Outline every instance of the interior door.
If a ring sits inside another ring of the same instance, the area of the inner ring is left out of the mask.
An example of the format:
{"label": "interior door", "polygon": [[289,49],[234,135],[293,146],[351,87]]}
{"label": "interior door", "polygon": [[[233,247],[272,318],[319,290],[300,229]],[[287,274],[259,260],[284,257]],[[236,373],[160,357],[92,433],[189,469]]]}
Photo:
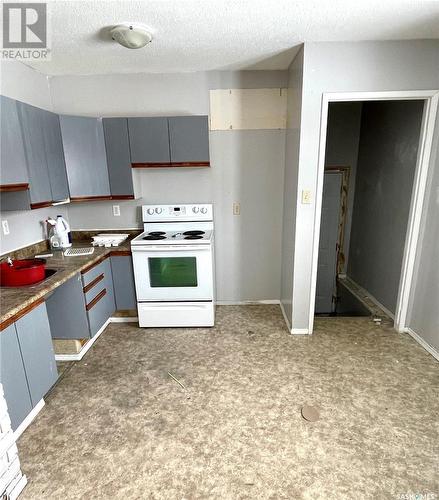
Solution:
{"label": "interior door", "polygon": [[334,309],[333,297],[335,293],[338,229],[340,218],[341,190],[342,174],[339,172],[325,172],[324,179],[321,219],[318,264],[315,309],[315,313],[331,313]]}

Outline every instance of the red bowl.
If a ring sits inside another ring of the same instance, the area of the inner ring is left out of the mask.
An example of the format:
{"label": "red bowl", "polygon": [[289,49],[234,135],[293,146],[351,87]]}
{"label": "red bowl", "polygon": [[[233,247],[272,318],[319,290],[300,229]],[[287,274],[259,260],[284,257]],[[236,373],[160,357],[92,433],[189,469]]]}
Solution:
{"label": "red bowl", "polygon": [[45,260],[41,259],[25,259],[21,260],[14,260],[12,267],[6,262],[0,263],[0,282],[1,286],[15,287],[20,286],[31,285],[43,280],[45,277]]}

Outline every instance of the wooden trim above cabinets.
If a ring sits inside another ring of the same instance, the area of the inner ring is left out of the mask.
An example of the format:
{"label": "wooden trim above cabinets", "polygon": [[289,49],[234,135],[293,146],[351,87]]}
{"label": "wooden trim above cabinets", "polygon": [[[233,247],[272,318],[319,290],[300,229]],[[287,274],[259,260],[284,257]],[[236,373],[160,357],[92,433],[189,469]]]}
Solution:
{"label": "wooden trim above cabinets", "polygon": [[93,280],[87,285],[83,287],[83,292],[86,293],[91,289],[98,283],[102,280],[104,279],[104,274],[102,273]]}
{"label": "wooden trim above cabinets", "polygon": [[114,200],[131,200],[135,199],[135,196],[133,195],[111,195],[111,199]]}
{"label": "wooden trim above cabinets", "polygon": [[14,323],[22,317],[29,313],[31,311],[44,302],[44,298],[39,298],[30,304],[26,306],[15,314],[1,323],[0,326],[0,331],[4,330],[7,327]]}
{"label": "wooden trim above cabinets", "polygon": [[102,196],[86,196],[74,197],[70,197],[70,201],[75,203],[78,202],[100,201],[109,201],[112,199],[111,195],[104,195]]}
{"label": "wooden trim above cabinets", "polygon": [[27,183],[18,183],[16,184],[10,184],[0,185],[0,192],[12,192],[25,191],[29,189],[29,184]]}
{"label": "wooden trim above cabinets", "polygon": [[32,203],[30,204],[30,208],[33,209],[38,209],[43,208],[50,207],[53,205],[53,201],[42,201],[44,202]]}
{"label": "wooden trim above cabinets", "polygon": [[94,307],[106,294],[107,292],[106,288],[105,288],[94,297],[87,305],[86,303],[86,310],[88,311]]}
{"label": "wooden trim above cabinets", "polygon": [[193,167],[210,167],[210,161],[206,161],[204,162],[163,162],[153,163],[149,162],[145,163],[132,163],[132,168],[138,169],[141,168],[167,168],[172,167],[170,168]]}
{"label": "wooden trim above cabinets", "polygon": [[102,196],[90,196],[76,197],[72,197],[71,196],[70,201],[74,203],[83,202],[104,201],[119,200],[131,200],[135,199],[135,195],[104,195]]}

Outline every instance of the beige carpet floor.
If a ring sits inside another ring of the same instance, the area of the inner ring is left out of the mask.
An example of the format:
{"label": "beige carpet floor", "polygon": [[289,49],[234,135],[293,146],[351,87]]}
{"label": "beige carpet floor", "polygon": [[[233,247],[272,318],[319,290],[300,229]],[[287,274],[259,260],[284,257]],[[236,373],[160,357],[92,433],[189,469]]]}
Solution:
{"label": "beige carpet floor", "polygon": [[[211,499],[401,499],[418,493],[439,496],[439,374],[438,363],[407,335],[398,334],[387,326],[376,326],[367,318],[318,319],[314,336],[291,336],[287,332],[278,306],[224,306],[218,308],[216,326],[211,329],[139,329],[133,324],[111,324],[84,359],[69,369],[48,397],[44,409],[18,442],[23,469],[30,480],[21,499]],[[320,419],[312,424],[301,417],[301,406],[307,403],[320,408]],[[185,387],[180,386],[167,372],[171,372]]]}

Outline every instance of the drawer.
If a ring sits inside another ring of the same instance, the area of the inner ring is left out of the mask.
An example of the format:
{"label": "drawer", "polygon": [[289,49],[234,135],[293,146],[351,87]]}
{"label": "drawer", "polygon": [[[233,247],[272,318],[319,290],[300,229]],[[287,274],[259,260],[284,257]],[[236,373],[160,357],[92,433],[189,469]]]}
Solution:
{"label": "drawer", "polygon": [[110,290],[105,288],[99,292],[94,301],[91,303],[92,307],[88,311],[88,316],[91,335],[94,336],[113,313],[115,309],[114,301],[114,297]]}
{"label": "drawer", "polygon": [[105,272],[106,265],[109,261],[109,258],[105,258],[105,260],[104,260],[85,272],[81,271],[82,281],[84,288],[88,285],[100,275]]}
{"label": "drawer", "polygon": [[110,264],[108,260],[108,273],[106,270],[104,277],[97,286],[91,289],[86,295],[87,297],[86,304],[91,336],[95,335],[103,325],[115,311],[115,303],[113,285]]}
{"label": "drawer", "polygon": [[[113,286],[112,283],[111,266],[110,261],[108,258],[97,266],[97,272],[95,276],[92,280],[88,281],[88,284],[84,286],[85,301],[88,305],[98,293],[104,288],[108,288]],[[90,272],[94,271],[95,269],[94,267]]]}

